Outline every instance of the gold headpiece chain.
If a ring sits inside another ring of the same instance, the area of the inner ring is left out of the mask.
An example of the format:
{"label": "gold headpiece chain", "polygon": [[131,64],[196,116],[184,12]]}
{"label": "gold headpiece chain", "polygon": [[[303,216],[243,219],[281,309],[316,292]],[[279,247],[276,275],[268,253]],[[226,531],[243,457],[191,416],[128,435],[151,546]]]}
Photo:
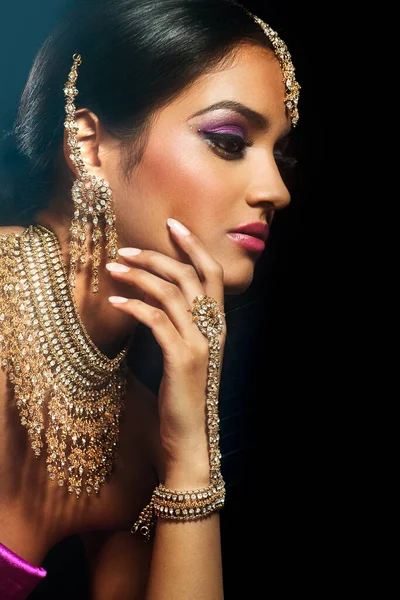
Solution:
{"label": "gold headpiece chain", "polygon": [[295,77],[295,69],[291,59],[291,55],[285,43],[272,28],[258,17],[253,14],[243,7],[246,13],[261,27],[273,46],[274,52],[280,64],[284,84],[286,92],[284,101],[289,113],[293,127],[297,125],[299,118],[298,104],[300,91],[301,87]]}

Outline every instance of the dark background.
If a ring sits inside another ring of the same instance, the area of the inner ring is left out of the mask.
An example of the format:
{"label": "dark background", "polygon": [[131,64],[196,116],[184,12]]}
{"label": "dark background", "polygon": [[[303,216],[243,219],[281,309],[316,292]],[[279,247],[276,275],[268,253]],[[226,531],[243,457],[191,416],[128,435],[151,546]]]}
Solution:
{"label": "dark background", "polygon": [[[280,597],[300,590],[318,594],[321,575],[325,572],[326,534],[332,518],[326,508],[331,491],[327,482],[329,462],[326,446],[334,404],[334,387],[331,371],[332,350],[329,343],[332,318],[329,258],[332,254],[329,223],[335,182],[328,168],[327,132],[330,126],[327,104],[329,89],[329,57],[333,50],[333,34],[327,20],[309,3],[271,1],[241,3],[276,29],[289,47],[301,86],[299,126],[292,133],[298,164],[291,205],[275,217],[267,250],[258,262],[252,286],[243,296],[226,301],[228,330],[221,384],[221,445],[224,475],[228,485],[227,504],[221,517],[226,580],[226,599],[265,597],[257,592],[261,585],[271,597]],[[21,2],[3,7],[0,28],[0,75],[2,83],[0,114],[3,129],[9,126],[34,56],[56,19],[70,3],[66,0],[41,0],[39,12],[37,3]],[[72,538],[55,549],[45,561],[49,576],[31,597],[37,598],[80,598],[79,591],[84,589],[83,557],[78,542]],[[157,390],[162,371],[160,353],[149,331],[143,328],[139,331],[138,354],[131,357],[132,367],[148,386]]]}

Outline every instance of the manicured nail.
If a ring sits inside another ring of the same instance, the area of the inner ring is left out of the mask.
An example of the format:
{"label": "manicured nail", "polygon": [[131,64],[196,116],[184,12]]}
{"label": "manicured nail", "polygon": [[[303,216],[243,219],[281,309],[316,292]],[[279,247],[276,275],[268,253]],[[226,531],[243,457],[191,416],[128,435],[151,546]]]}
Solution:
{"label": "manicured nail", "polygon": [[117,263],[109,263],[105,265],[107,266],[106,267],[109,271],[114,272],[125,273],[129,271],[131,269],[130,268],[124,265]]}
{"label": "manicured nail", "polygon": [[142,251],[141,249],[135,248],[129,247],[131,248],[122,248],[118,250],[118,254],[124,257],[129,257],[137,255],[141,253]]}
{"label": "manicured nail", "polygon": [[185,226],[175,219],[169,218],[167,221],[168,226],[172,228],[177,232],[185,236],[190,235],[190,232]]}
{"label": "manicured nail", "polygon": [[127,302],[128,300],[127,298],[118,296],[112,296],[108,298],[108,299],[111,303],[120,304]]}

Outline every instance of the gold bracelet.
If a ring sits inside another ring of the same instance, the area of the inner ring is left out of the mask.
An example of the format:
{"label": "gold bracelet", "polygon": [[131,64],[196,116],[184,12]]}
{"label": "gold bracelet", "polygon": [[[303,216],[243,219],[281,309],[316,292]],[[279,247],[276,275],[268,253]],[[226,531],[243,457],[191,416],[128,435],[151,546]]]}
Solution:
{"label": "gold bracelet", "polygon": [[184,491],[171,490],[165,487],[162,483],[157,486],[153,492],[150,503],[142,510],[139,517],[131,529],[131,533],[135,533],[138,531],[148,539],[150,538],[151,530],[156,518],[159,517],[167,519],[186,521],[189,520],[197,520],[205,517],[214,512],[219,510],[224,506],[225,498],[225,485],[222,477],[218,485],[210,485],[204,488]]}
{"label": "gold bracelet", "polygon": [[170,490],[161,483],[154,490],[149,503],[142,511],[131,529],[131,533],[139,532],[148,540],[157,517],[182,521],[201,519],[222,508],[225,501],[225,484],[220,471],[219,429],[218,406],[220,355],[220,347],[218,336],[222,331],[224,314],[215,300],[207,296],[195,296],[192,309],[188,309],[193,314],[193,321],[209,342],[209,356],[206,403],[208,435],[210,466],[210,485],[199,489],[185,491],[179,490]]}

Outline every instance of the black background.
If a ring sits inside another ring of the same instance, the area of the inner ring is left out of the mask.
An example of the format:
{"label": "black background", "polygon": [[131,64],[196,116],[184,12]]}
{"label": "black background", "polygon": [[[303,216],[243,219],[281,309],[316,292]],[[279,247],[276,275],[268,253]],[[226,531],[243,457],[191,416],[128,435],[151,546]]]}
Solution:
{"label": "black background", "polygon": [[[329,68],[334,42],[332,19],[325,17],[308,2],[241,2],[276,29],[289,47],[301,87],[299,124],[292,134],[298,160],[298,169],[290,206],[276,216],[266,252],[258,263],[252,287],[239,299],[227,299],[228,340],[221,384],[221,445],[225,478],[229,488],[229,499],[222,520],[223,549],[225,558],[226,598],[285,597],[300,590],[319,597],[321,580],[326,568],[327,539],[333,517],[330,513],[329,456],[327,449],[334,398],[331,364],[333,353],[331,346],[332,298],[330,263],[332,252],[330,216],[335,190],[335,183],[328,157],[332,149],[332,135],[327,148],[330,122],[327,102],[331,77]],[[21,90],[34,55],[65,2],[41,2],[36,27],[32,27],[32,18],[20,20],[31,11],[28,2],[24,8],[7,7],[3,21],[4,34],[0,42],[3,85],[0,113],[6,125]],[[46,561],[48,576],[31,598],[79,598],[84,584],[80,547],[75,540],[69,540],[53,551]],[[143,328],[140,348],[148,349],[146,365],[132,359],[132,364],[149,386],[156,389],[161,375],[160,357],[148,331]],[[22,27],[31,32],[14,53],[15,35]]]}

